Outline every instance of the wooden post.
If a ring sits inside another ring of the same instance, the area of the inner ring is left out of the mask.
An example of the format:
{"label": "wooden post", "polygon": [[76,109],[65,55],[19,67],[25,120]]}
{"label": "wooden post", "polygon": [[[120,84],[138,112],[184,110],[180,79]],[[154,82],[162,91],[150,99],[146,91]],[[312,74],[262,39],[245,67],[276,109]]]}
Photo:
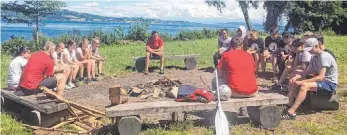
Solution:
{"label": "wooden post", "polygon": [[121,93],[121,88],[120,86],[117,86],[109,88],[109,98],[111,102],[111,104],[112,106],[124,103],[126,103],[128,99],[127,96],[123,96]]}
{"label": "wooden post", "polygon": [[190,58],[185,58],[184,61],[185,67],[189,70],[191,70],[195,68],[197,64],[197,62],[195,58],[193,57],[188,57]]}
{"label": "wooden post", "polygon": [[253,124],[254,124],[257,126],[265,128],[272,129],[276,127],[280,124],[281,118],[281,113],[278,107],[276,106],[260,106],[262,107],[256,106],[249,106],[251,107],[247,107],[247,111],[250,118]]}
{"label": "wooden post", "polygon": [[146,57],[145,59],[145,57],[141,57],[137,59],[136,58],[135,67],[136,68],[138,72],[143,72],[145,68]]}

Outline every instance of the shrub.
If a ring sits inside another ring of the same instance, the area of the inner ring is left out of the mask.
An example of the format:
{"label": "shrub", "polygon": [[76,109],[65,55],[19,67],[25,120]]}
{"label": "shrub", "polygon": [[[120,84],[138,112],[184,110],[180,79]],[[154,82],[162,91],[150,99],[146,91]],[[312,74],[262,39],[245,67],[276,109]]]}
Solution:
{"label": "shrub", "polygon": [[129,29],[128,34],[126,37],[126,39],[131,40],[137,41],[138,40],[142,41],[146,41],[149,36],[149,34],[146,34],[149,26],[149,23],[145,22],[138,22],[133,24],[132,24]]}

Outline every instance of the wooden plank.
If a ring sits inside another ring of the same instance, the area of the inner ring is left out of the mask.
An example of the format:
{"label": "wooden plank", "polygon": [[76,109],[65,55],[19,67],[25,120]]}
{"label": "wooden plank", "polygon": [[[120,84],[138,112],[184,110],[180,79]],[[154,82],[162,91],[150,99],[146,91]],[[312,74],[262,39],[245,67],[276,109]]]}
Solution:
{"label": "wooden plank", "polygon": [[[159,101],[157,102],[153,102],[133,103],[123,104],[107,108],[105,108],[107,117],[126,116],[134,115],[147,114],[165,113],[174,112],[193,111],[212,110],[216,108],[216,102],[212,102],[207,104],[194,102],[187,102],[165,101]],[[263,93],[259,92],[256,97],[248,98],[233,98],[226,101],[222,102],[224,110],[229,110],[233,109],[235,110],[241,107],[252,106],[274,105],[281,104],[286,104],[289,102],[287,97],[283,95],[276,93]]]}
{"label": "wooden plank", "polygon": [[[170,60],[180,59],[191,58],[197,58],[201,55],[199,54],[188,54],[186,55],[180,55],[166,56],[164,54],[165,59]],[[145,58],[143,57],[132,57],[133,60],[136,60],[140,58]],[[153,60],[160,60],[158,59],[150,59]]]}
{"label": "wooden plank", "polygon": [[[58,103],[52,102],[43,104],[41,103],[40,105],[40,98],[42,98],[46,96],[42,93],[36,94],[37,95],[22,96],[18,96],[14,94],[14,91],[2,90],[1,91],[1,96],[3,96],[5,98],[10,100],[28,107],[38,111],[46,114],[50,114],[56,112],[67,109],[68,108],[67,104],[63,103]],[[44,99],[47,100],[51,100],[49,99]]]}

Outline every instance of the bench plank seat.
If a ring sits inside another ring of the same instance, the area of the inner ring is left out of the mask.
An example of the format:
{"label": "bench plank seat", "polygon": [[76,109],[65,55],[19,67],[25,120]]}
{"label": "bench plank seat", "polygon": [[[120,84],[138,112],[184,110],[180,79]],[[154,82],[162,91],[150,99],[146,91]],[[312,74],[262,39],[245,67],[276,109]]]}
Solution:
{"label": "bench plank seat", "polygon": [[[194,102],[187,102],[165,101],[159,101],[157,102],[153,102],[133,103],[123,104],[106,108],[105,109],[107,117],[130,116],[132,115],[149,114],[164,113],[190,111],[195,111],[212,110],[216,108],[216,102],[211,102],[207,104]],[[222,104],[224,110],[237,109],[241,107],[252,106],[276,105],[281,104],[286,104],[289,102],[287,97],[283,95],[276,93],[265,93],[259,92],[257,96],[250,98],[232,98],[227,101],[223,101]]]}

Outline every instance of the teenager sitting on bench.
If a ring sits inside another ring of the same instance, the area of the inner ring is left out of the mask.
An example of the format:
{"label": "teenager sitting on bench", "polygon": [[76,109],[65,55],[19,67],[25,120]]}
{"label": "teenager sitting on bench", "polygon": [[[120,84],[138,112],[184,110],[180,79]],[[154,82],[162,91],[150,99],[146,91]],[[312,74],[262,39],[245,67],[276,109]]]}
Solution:
{"label": "teenager sitting on bench", "polygon": [[21,47],[16,55],[16,56],[10,63],[8,69],[7,82],[9,91],[10,90],[16,90],[18,86],[20,79],[21,76],[24,68],[27,63],[27,59],[30,57],[30,53],[31,53],[30,49],[26,47]]}
{"label": "teenager sitting on bench", "polygon": [[[333,56],[328,53],[324,51],[319,47],[319,41],[315,38],[310,38],[306,40],[304,51],[308,51],[315,56],[311,60],[309,65],[306,69],[302,74],[297,74],[292,78],[290,79],[290,83],[300,87],[299,91],[294,91],[297,89],[293,89],[292,93],[289,98],[295,99],[293,97],[297,96],[294,103],[289,102],[289,106],[291,106],[282,117],[285,119],[295,119],[296,115],[296,111],[300,105],[304,100],[308,91],[312,91],[316,92],[319,91],[334,92],[338,84],[338,71],[337,64]],[[314,74],[318,75],[309,79],[297,80],[305,77],[310,74]]]}
{"label": "teenager sitting on bench", "polygon": [[62,96],[65,87],[66,81],[66,77],[65,75],[61,73],[57,74],[54,74],[54,62],[52,58],[53,53],[56,45],[53,43],[49,41],[48,40],[43,48],[43,51],[32,54],[28,60],[21,77],[18,90],[21,90],[24,94],[29,95],[36,94],[40,92],[39,87],[42,86],[52,89],[56,88],[56,91],[57,95]]}
{"label": "teenager sitting on bench", "polygon": [[243,39],[241,38],[236,37],[230,42],[233,42],[232,50],[227,52],[224,52],[221,57],[220,61],[217,67],[219,77],[224,79],[224,80],[230,88],[231,90],[231,97],[252,97],[256,95],[258,88],[256,80],[255,71],[255,62],[252,56],[247,52],[243,50]]}
{"label": "teenager sitting on bench", "polygon": [[62,70],[67,78],[67,80],[66,89],[70,89],[76,87],[72,82],[73,76],[77,75],[78,69],[72,69],[76,67],[73,67],[67,64],[64,64],[63,59],[63,52],[65,48],[65,47],[64,43],[60,42],[56,47],[52,57],[53,57],[55,64],[55,70],[58,72]]}
{"label": "teenager sitting on bench", "polygon": [[80,47],[76,49],[76,55],[79,62],[82,63],[87,70],[87,75],[86,84],[87,84],[92,81],[98,81],[95,74],[95,60],[90,58],[92,54],[90,48],[88,47],[89,45],[89,40],[85,38],[85,40],[84,38],[80,44]]}
{"label": "teenager sitting on bench", "polygon": [[164,43],[162,39],[159,36],[157,31],[152,31],[152,35],[148,40],[146,46],[146,62],[145,60],[146,65],[144,73],[146,76],[148,73],[148,72],[150,61],[150,57],[154,55],[155,56],[160,57],[160,74],[164,74]]}
{"label": "teenager sitting on bench", "polygon": [[231,41],[231,37],[229,37],[228,32],[228,30],[226,29],[222,29],[220,35],[218,39],[218,50],[213,57],[215,67],[217,67],[219,59],[220,59],[223,52],[229,49],[230,41]]}
{"label": "teenager sitting on bench", "polygon": [[264,47],[264,42],[262,38],[260,37],[258,37],[258,32],[255,30],[251,30],[250,33],[250,38],[248,42],[247,49],[250,54],[252,54],[253,58],[254,58],[256,65],[256,73],[257,73],[260,66],[261,61],[260,59],[262,52],[263,54],[264,49],[265,45]]}
{"label": "teenager sitting on bench", "polygon": [[98,71],[98,76],[102,76],[105,74],[102,71],[103,63],[105,60],[105,58],[104,57],[100,55],[99,50],[99,44],[100,42],[99,37],[95,37],[92,41],[91,50],[92,54],[91,58],[95,60]]}

